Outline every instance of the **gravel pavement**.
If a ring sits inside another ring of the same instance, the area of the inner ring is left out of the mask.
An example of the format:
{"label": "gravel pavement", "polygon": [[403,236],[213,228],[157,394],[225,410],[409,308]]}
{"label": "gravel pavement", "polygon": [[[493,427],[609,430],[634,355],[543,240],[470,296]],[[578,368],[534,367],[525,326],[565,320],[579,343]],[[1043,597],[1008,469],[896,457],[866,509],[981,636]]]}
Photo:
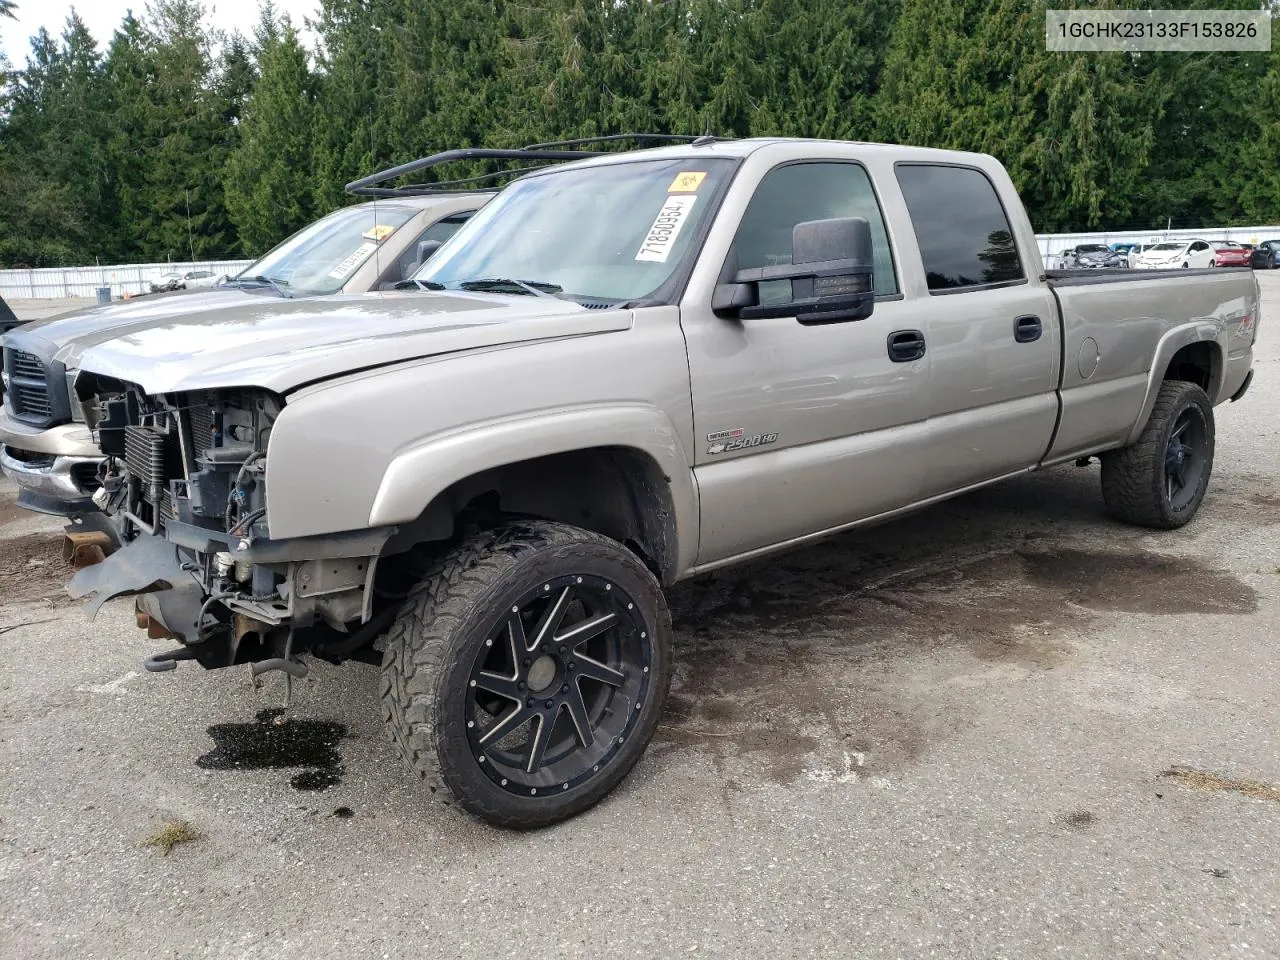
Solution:
{"label": "gravel pavement", "polygon": [[1278,957],[1280,946],[1280,389],[1279,385],[1280,271],[1260,275],[1266,299],[1254,386],[1243,402],[1219,408],[1216,471],[1199,518],[1182,532],[1154,533],[1120,526],[1103,517],[1096,464],[1017,479],[894,523],[675,588],[677,674],[663,726],[635,773],[601,805],[572,821],[534,834],[503,833],[427,798],[407,777],[380,728],[374,666],[317,666],[284,715],[278,676],[254,689],[243,670],[144,675],[141,658],[168,645],[137,632],[128,601],[109,604],[92,624],[63,594],[57,523],[12,508],[12,487],[0,489],[0,957],[422,958],[427,957]]}

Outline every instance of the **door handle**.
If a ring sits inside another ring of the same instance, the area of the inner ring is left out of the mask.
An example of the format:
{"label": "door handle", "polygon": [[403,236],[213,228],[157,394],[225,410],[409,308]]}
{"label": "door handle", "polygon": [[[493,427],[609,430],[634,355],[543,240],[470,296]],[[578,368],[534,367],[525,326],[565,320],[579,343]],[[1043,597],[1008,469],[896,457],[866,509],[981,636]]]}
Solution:
{"label": "door handle", "polygon": [[1014,319],[1014,333],[1015,341],[1019,343],[1027,343],[1036,341],[1041,337],[1043,330],[1042,322],[1038,316],[1032,315],[1024,315]]}
{"label": "door handle", "polygon": [[918,330],[901,330],[890,333],[887,338],[887,346],[889,357],[892,362],[909,362],[919,359],[925,355],[926,349],[924,334]]}

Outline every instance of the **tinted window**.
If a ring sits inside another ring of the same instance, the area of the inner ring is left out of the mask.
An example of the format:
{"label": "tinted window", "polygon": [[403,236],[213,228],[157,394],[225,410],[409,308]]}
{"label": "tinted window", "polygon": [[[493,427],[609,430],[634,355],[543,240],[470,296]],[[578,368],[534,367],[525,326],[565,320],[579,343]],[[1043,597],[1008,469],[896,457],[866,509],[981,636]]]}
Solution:
{"label": "tinted window", "polygon": [[[871,228],[874,262],[874,290],[877,295],[896,294],[898,289],[884,221],[866,171],[859,163],[794,163],[774,169],[765,176],[749,203],[734,241],[740,269],[791,263],[793,230],[797,223],[834,218],[859,217],[867,219]],[[760,298],[763,303],[783,303],[792,299],[790,280],[760,283]]]}
{"label": "tinted window", "polygon": [[1197,241],[1192,245],[1191,249],[1194,251],[1203,251],[1208,249],[1208,245],[1203,242]]}
{"label": "tinted window", "polygon": [[921,252],[929,290],[938,291],[1020,280],[1025,276],[1008,220],[993,186],[981,172],[970,168],[910,164],[898,166],[897,173]]}

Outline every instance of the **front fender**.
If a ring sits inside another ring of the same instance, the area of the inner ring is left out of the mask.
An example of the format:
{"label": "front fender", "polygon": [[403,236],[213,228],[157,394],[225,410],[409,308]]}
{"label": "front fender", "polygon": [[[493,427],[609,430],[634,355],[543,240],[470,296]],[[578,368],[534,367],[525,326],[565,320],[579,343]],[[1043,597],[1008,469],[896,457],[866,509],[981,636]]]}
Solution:
{"label": "front fender", "polygon": [[1153,408],[1167,369],[1175,354],[1184,347],[1203,342],[1214,342],[1217,355],[1212,381],[1208,393],[1211,403],[1218,404],[1223,375],[1224,343],[1227,334],[1224,324],[1211,320],[1196,320],[1173,328],[1164,334],[1158,342],[1152,363],[1148,372],[1148,383],[1142,406],[1129,435],[1125,441],[1125,446],[1136,442],[1145,426]]}
{"label": "front fender", "polygon": [[666,414],[651,405],[618,403],[552,411],[477,424],[428,437],[396,454],[383,474],[368,521],[372,528],[407,523],[417,518],[438,495],[457,482],[484,471],[540,457],[601,447],[630,448],[648,456],[660,466],[669,485],[676,526],[678,571],[691,568],[697,555],[697,495],[692,473],[674,425]]}

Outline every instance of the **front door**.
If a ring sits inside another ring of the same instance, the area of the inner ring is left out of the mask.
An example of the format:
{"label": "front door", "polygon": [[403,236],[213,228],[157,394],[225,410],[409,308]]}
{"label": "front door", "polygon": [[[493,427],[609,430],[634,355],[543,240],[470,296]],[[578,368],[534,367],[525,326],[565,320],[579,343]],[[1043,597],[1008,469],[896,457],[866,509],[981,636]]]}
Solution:
{"label": "front door", "polygon": [[[715,316],[708,303],[682,304],[681,314],[690,363],[701,514],[700,564],[712,563],[891,510],[916,500],[922,473],[928,410],[929,354],[913,359],[908,350],[891,360],[888,343],[892,332],[921,326],[908,316],[883,217],[867,171],[857,161],[830,161],[781,164],[763,177],[741,220],[729,259],[739,269],[790,263],[793,226],[806,221],[858,215],[870,221],[874,243],[876,307],[871,317],[857,321],[805,327],[792,318],[740,320]],[[790,280],[761,285],[761,300],[776,302],[791,299]]]}

